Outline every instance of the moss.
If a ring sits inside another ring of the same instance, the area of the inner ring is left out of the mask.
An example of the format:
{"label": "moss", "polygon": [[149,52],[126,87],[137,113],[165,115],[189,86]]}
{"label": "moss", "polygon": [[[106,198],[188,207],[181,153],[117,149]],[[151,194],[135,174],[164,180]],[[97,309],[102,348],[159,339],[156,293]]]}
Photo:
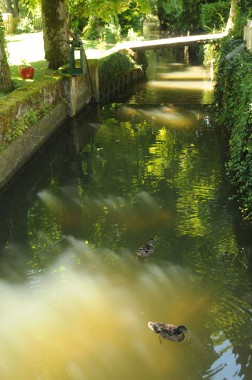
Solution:
{"label": "moss", "polygon": [[61,83],[59,78],[50,78],[40,82],[35,82],[26,87],[23,87],[14,91],[6,96],[2,99],[0,99],[0,151],[1,151],[16,138],[26,131],[30,127],[35,124],[53,107],[61,100],[62,96]]}

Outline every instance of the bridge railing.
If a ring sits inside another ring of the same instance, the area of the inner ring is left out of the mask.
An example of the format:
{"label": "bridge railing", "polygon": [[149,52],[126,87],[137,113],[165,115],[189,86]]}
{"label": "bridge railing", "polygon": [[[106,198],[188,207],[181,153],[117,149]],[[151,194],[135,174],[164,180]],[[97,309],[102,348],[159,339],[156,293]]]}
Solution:
{"label": "bridge railing", "polygon": [[246,45],[246,47],[251,53],[252,51],[252,20],[247,19],[247,24],[244,28],[244,41]]}

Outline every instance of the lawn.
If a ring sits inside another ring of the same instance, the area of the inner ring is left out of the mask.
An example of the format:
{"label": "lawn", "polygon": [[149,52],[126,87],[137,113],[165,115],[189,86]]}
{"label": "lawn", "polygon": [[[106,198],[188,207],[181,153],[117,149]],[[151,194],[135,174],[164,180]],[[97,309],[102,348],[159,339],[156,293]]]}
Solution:
{"label": "lawn", "polygon": [[14,86],[14,88],[19,88],[25,85],[30,82],[31,83],[35,81],[40,81],[47,77],[51,76],[56,75],[57,71],[49,70],[47,67],[47,61],[43,60],[39,60],[41,61],[32,62],[28,62],[35,68],[33,79],[27,79],[25,80],[20,78],[18,73],[19,65],[10,65],[11,78],[12,78]]}

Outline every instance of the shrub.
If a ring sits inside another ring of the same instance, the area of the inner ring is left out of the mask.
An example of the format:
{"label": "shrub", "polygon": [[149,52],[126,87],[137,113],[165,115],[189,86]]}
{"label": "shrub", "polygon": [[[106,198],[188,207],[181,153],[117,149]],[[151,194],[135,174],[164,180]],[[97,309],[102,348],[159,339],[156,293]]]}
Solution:
{"label": "shrub", "polygon": [[225,25],[228,19],[230,7],[230,3],[229,2],[219,1],[221,2],[214,3],[210,3],[202,5],[201,12],[200,21],[203,28],[206,32],[212,31],[214,27],[216,30],[220,30],[225,27]]}
{"label": "shrub", "polygon": [[116,53],[108,56],[100,60],[99,69],[99,74],[100,82],[103,83],[108,81],[109,82],[115,77],[117,77],[126,74],[131,71],[134,66],[134,62],[132,58],[127,54],[120,52]]}

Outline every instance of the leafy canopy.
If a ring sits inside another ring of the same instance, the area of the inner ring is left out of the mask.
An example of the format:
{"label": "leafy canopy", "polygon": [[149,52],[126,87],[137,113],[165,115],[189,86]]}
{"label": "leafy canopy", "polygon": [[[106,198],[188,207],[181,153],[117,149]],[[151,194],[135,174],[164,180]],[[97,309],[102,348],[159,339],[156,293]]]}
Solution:
{"label": "leafy canopy", "polygon": [[151,6],[149,0],[119,0],[121,1],[115,0],[111,1],[103,0],[68,0],[66,1],[69,11],[78,9],[83,16],[86,17],[93,16],[98,17],[105,22],[109,22],[112,18],[125,11],[129,8],[131,4],[135,4],[140,7],[143,12],[147,13],[151,12]]}

